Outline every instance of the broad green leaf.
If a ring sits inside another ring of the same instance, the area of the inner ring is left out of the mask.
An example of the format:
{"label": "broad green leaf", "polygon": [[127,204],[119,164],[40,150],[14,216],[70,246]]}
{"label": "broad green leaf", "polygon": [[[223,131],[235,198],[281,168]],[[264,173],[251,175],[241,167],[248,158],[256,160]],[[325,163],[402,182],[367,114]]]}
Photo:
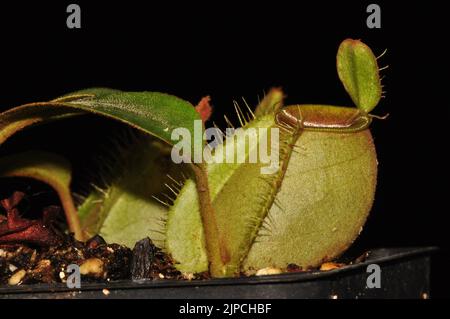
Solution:
{"label": "broad green leaf", "polygon": [[188,129],[193,137],[194,127],[194,120],[200,120],[199,116],[191,104],[177,97],[162,93],[154,92],[126,92],[102,88],[98,89],[89,89],[77,92],[46,102],[33,103],[20,106],[7,111],[0,114],[0,144],[16,132],[30,125],[84,113],[92,113],[117,120],[146,133],[154,136],[173,145],[171,138],[172,130],[180,127]]}
{"label": "broad green leaf", "polygon": [[340,44],[337,55],[337,69],[339,77],[349,95],[357,107],[367,113],[371,111],[378,103],[381,97],[381,85],[379,75],[379,70],[376,58],[368,46],[358,40],[347,39]]}
{"label": "broad green leaf", "polygon": [[76,217],[76,210],[72,198],[70,189],[71,177],[71,166],[69,162],[63,158],[55,154],[38,151],[31,151],[0,158],[0,177],[23,177],[32,178],[43,182],[49,185],[57,192],[66,215],[66,219],[69,227],[75,233],[75,237],[79,239],[83,238],[79,221]]}

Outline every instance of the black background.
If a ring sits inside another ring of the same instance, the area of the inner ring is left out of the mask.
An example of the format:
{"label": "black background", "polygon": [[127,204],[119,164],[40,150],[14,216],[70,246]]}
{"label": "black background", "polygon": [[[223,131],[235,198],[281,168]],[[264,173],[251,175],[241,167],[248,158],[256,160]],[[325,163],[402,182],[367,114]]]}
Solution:
{"label": "black background", "polygon": [[[256,103],[258,97],[273,86],[281,86],[287,94],[287,103],[314,103],[351,105],[351,101],[338,80],[335,67],[335,55],[339,43],[347,37],[363,39],[378,55],[388,48],[387,54],[380,60],[380,66],[389,65],[384,82],[387,95],[373,112],[379,114],[391,113],[388,121],[374,121],[372,128],[379,159],[379,178],[375,203],[370,218],[355,246],[360,247],[438,245],[444,250],[434,260],[433,279],[433,294],[438,297],[449,296],[448,279],[444,274],[448,261],[447,217],[448,177],[447,135],[449,118],[448,92],[449,65],[444,63],[446,56],[443,11],[439,4],[430,2],[396,2],[396,6],[379,1],[382,11],[382,29],[367,29],[366,22],[368,2],[273,2],[235,3],[228,1],[147,3],[124,1],[118,3],[77,1],[81,6],[82,28],[69,30],[66,24],[68,2],[52,3],[19,3],[0,6],[0,76],[2,80],[0,103],[1,110],[24,103],[49,99],[71,91],[94,86],[103,86],[132,91],[161,91],[171,93],[195,103],[203,96],[210,95],[215,109],[214,120],[219,121],[223,113],[233,114],[232,101],[245,97],[249,102]],[[65,134],[82,137],[83,126]]]}

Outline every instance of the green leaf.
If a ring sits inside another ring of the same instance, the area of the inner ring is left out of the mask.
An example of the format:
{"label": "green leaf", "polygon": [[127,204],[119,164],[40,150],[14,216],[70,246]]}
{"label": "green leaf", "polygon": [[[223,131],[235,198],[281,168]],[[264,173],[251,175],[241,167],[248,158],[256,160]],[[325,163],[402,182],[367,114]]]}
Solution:
{"label": "green leaf", "polygon": [[38,151],[30,151],[1,158],[0,159],[0,177],[23,177],[32,178],[43,182],[54,188],[60,199],[66,215],[66,219],[70,230],[75,233],[76,238],[82,240],[84,236],[83,235],[76,211],[72,198],[70,189],[71,177],[71,166],[69,162],[60,156],[50,153]]}
{"label": "green leaf", "polygon": [[125,92],[101,88],[83,90],[46,102],[32,103],[17,107],[0,114],[0,144],[16,132],[30,125],[86,113],[92,113],[117,120],[146,133],[155,136],[168,143],[173,144],[171,137],[172,130],[180,127],[188,129],[193,137],[194,127],[194,120],[200,120],[199,116],[191,104],[177,97],[162,93],[154,92]]}
{"label": "green leaf", "polygon": [[379,75],[379,70],[376,58],[368,46],[358,40],[347,39],[342,42],[338,50],[337,57],[337,69],[339,77],[349,95],[357,107],[367,113],[371,111],[378,103],[381,97],[382,90]]}

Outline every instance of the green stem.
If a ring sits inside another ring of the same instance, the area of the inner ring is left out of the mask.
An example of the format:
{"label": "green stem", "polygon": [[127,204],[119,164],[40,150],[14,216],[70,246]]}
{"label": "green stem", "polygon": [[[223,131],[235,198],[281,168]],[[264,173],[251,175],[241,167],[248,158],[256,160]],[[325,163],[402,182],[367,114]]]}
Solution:
{"label": "green stem", "polygon": [[81,225],[77,210],[74,204],[70,193],[57,189],[66,218],[67,224],[70,232],[74,233],[74,238],[80,241],[85,241],[86,239],[83,231]]}
{"label": "green stem", "polygon": [[202,222],[206,241],[206,247],[209,263],[209,270],[212,277],[224,277],[229,276],[226,265],[230,260],[230,255],[225,240],[219,231],[215,212],[211,200],[208,182],[208,178],[206,169],[206,165],[202,163],[203,164],[192,164],[193,171],[195,175]]}

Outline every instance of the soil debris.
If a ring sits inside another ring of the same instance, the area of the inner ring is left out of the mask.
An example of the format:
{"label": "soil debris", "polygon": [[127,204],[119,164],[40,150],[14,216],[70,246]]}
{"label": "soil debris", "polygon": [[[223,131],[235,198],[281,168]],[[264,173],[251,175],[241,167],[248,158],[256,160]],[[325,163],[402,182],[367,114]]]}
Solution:
{"label": "soil debris", "polygon": [[133,250],[133,254],[131,266],[132,280],[153,279],[179,279],[183,277],[180,272],[174,269],[171,259],[157,247],[156,247],[148,237],[137,242]]}
{"label": "soil debris", "polygon": [[98,236],[84,243],[77,241],[71,236],[67,235],[60,245],[48,247],[30,246],[23,244],[0,244],[0,284],[18,285],[23,284],[48,283],[65,283],[71,272],[67,271],[68,265],[75,264],[79,266],[82,281],[89,282],[105,282],[121,280],[138,279],[158,280],[162,278],[167,279],[183,279],[182,274],[175,269],[170,258],[158,248],[147,238],[139,241],[133,251],[126,247],[116,244],[106,244],[102,237]]}

